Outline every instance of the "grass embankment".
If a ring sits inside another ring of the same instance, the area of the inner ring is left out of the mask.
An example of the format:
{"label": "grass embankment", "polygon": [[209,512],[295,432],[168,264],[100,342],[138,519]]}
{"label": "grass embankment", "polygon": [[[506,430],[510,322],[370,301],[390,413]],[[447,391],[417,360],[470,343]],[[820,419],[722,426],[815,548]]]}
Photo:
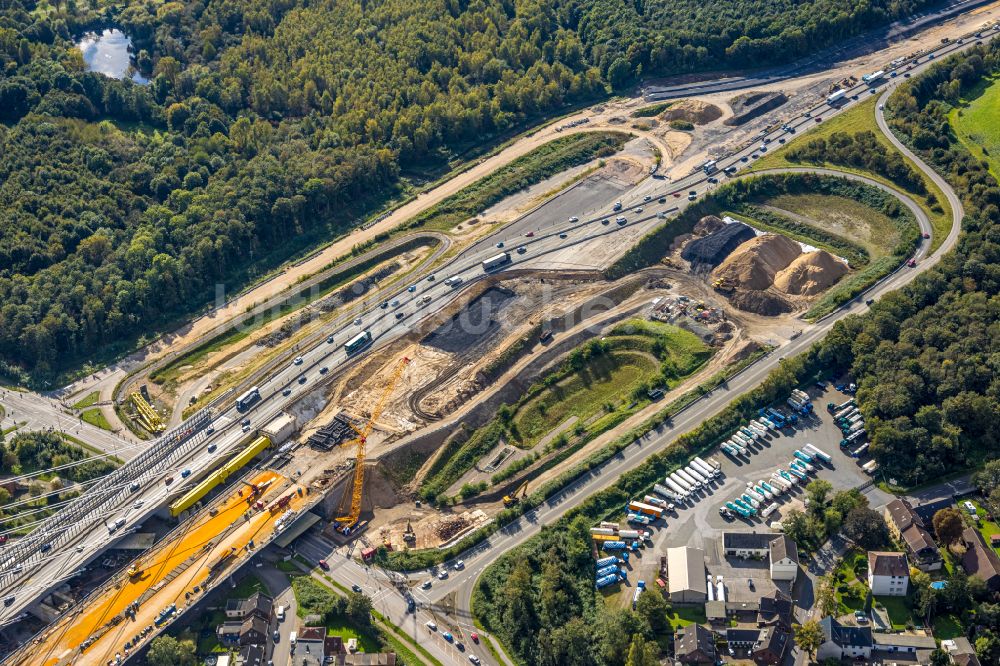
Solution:
{"label": "grass embankment", "polygon": [[672,101],[666,101],[642,107],[632,113],[632,117],[641,118],[657,116],[675,103]]}
{"label": "grass embankment", "polygon": [[[444,500],[443,493],[501,441],[522,449],[532,449],[546,439],[545,450],[519,461],[518,471],[545,454],[585,442],[617,425],[650,402],[648,391],[655,386],[668,390],[702,366],[711,355],[711,350],[692,333],[669,325],[630,319],[617,326],[601,341],[590,341],[573,350],[561,366],[532,385],[516,404],[501,406],[496,418],[475,432],[465,441],[453,441],[438,457],[421,489],[423,498]],[[486,489],[490,484],[483,482],[475,486],[462,487],[465,498]],[[492,481],[497,484],[510,476],[502,470]]]}
{"label": "grass embankment", "polygon": [[1000,180],[1000,108],[1000,77],[987,77],[979,83],[966,98],[962,99],[957,107],[952,109],[949,114],[949,121],[958,139],[969,152],[976,157],[989,163],[991,173]]}
{"label": "grass embankment", "polygon": [[99,391],[93,391],[73,405],[73,409],[82,410],[92,406],[98,402],[100,398],[100,394]]}
{"label": "grass embankment", "polygon": [[450,231],[459,224],[477,215],[506,197],[567,169],[583,164],[597,158],[610,156],[619,150],[629,138],[628,134],[620,132],[583,132],[555,139],[514,160],[507,165],[486,176],[414,217],[405,227]]}
{"label": "grass embankment", "polygon": [[855,134],[861,132],[871,132],[886,153],[899,154],[897,150],[879,129],[875,117],[877,99],[873,98],[859,103],[851,109],[824,121],[818,126],[811,129],[791,143],[761,157],[752,167],[751,171],[809,166],[820,166],[865,176],[891,187],[910,197],[920,205],[928,215],[933,231],[931,242],[935,250],[947,235],[951,227],[952,212],[944,193],[909,159],[901,156],[904,163],[915,170],[924,184],[926,192],[920,193],[892,181],[883,174],[831,161],[798,162],[787,159],[789,150],[815,139],[829,140],[831,136],[837,133]]}
{"label": "grass embankment", "polygon": [[82,412],[80,416],[83,421],[100,428],[111,432],[113,429],[111,425],[100,408],[95,407]]}

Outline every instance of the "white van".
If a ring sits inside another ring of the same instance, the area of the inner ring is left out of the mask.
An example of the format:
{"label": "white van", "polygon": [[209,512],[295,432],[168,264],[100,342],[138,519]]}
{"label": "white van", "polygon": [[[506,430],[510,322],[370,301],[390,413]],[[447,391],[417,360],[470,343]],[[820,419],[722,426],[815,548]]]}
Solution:
{"label": "white van", "polygon": [[285,606],[282,605],[277,608],[276,613],[276,617],[279,622],[283,622],[285,618]]}
{"label": "white van", "polygon": [[290,645],[295,647],[297,638],[297,633],[296,631],[292,631],[289,636],[290,640]]}

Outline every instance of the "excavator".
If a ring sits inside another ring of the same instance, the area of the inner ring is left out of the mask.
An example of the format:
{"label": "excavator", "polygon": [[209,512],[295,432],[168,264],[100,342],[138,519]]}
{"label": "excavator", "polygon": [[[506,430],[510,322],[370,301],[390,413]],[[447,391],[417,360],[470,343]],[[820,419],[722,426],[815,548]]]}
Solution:
{"label": "excavator", "polygon": [[507,508],[517,505],[521,500],[527,497],[527,491],[528,481],[524,481],[511,495],[504,495],[503,500],[504,506]]}

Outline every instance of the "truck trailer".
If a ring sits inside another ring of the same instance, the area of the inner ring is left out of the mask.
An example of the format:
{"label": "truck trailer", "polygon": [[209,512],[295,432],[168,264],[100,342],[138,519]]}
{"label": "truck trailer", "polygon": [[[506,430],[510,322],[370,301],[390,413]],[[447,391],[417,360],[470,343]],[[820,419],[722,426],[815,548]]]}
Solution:
{"label": "truck trailer", "polygon": [[508,252],[504,252],[487,259],[482,262],[483,271],[491,271],[503,266],[511,262],[511,257]]}

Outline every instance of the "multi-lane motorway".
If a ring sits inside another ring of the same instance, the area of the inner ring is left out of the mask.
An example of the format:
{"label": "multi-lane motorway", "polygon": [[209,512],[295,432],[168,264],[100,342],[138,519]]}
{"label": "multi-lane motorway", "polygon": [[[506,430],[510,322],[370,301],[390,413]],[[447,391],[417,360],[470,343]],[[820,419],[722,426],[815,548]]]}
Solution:
{"label": "multi-lane motorway", "polygon": [[[15,619],[29,603],[82,566],[178,491],[179,481],[167,486],[167,477],[177,478],[184,469],[194,470],[191,481],[246,439],[240,422],[249,417],[252,428],[267,423],[300,394],[352,362],[342,345],[361,331],[371,331],[373,347],[384,346],[409,331],[415,323],[445,308],[470,284],[485,277],[482,261],[502,251],[510,252],[511,263],[497,270],[544,266],[545,255],[638,225],[651,229],[660,214],[670,215],[688,204],[688,192],[700,196],[714,185],[708,180],[722,177],[696,173],[673,184],[648,178],[623,201],[623,210],[581,211],[582,221],[555,220],[529,237],[502,230],[436,269],[433,281],[427,274],[378,303],[353,309],[328,328],[332,342],[323,341],[301,353],[301,363],[286,364],[258,384],[262,399],[244,414],[231,404],[214,412],[209,433],[207,421],[168,464],[135,476],[139,489],[128,493],[121,487],[98,487],[89,492],[106,494],[98,510],[78,517],[73,528],[34,538],[35,543],[53,545],[9,560],[9,545],[0,550],[0,591],[5,603],[0,610],[0,626]],[[534,535],[542,522],[551,522],[585,497],[613,483],[619,475],[723,407],[737,395],[758,385],[778,360],[773,357],[755,365],[676,418],[669,429],[653,433],[472,550],[465,556],[466,568],[422,594],[428,608],[408,622],[417,623],[443,598],[454,593],[459,614],[467,613],[474,576],[503,552]],[[821,101],[807,116],[800,116],[741,150],[718,161],[720,171],[732,166],[737,172],[751,165],[765,140],[769,149],[855,104],[854,97],[872,96],[866,84],[848,90],[847,103],[836,109]],[[932,177],[948,196],[954,219],[952,231],[930,260],[921,260],[915,269],[898,271],[865,294],[872,298],[905,284],[956,242],[962,211],[960,201],[947,184],[901,145],[896,145]],[[805,327],[803,334],[783,349],[785,356],[803,351],[845,315],[866,309],[859,299],[815,325]],[[975,40],[969,39],[953,42],[901,66],[899,71],[917,72],[935,59],[968,47]],[[381,576],[343,559],[333,572],[337,576]],[[902,75],[879,83],[883,100],[892,86],[905,79]],[[401,596],[389,613],[394,621],[406,615]],[[126,524],[113,535],[108,533],[106,522],[124,518]],[[629,218],[625,228],[614,223],[617,214]],[[459,286],[445,285],[445,278],[462,277]],[[888,131],[879,108],[879,127]],[[206,448],[209,442],[218,447],[210,454]]]}

